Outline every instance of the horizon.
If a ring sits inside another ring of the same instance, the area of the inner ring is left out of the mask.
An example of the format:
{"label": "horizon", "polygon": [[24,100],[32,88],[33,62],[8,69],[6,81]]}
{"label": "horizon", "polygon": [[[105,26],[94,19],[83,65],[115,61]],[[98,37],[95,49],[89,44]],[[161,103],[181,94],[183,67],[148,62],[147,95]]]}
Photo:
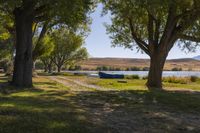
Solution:
{"label": "horizon", "polygon": [[[148,59],[148,60],[151,58],[139,58],[125,57],[89,57],[89,59],[110,59],[108,58],[113,59]],[[199,61],[197,59],[193,59],[198,56],[194,56],[196,57],[193,57],[189,58],[191,57],[185,58],[178,58],[166,59],[169,60],[173,60],[186,59],[191,59]],[[199,54],[199,56],[200,56],[200,55]]]}
{"label": "horizon", "polygon": [[[96,9],[91,15],[92,18],[91,31],[88,37],[86,38],[84,47],[86,47],[91,57],[104,58],[132,58],[149,59],[149,56],[145,54],[142,54],[136,50],[131,51],[130,49],[126,49],[122,47],[117,47],[113,48],[112,46],[111,39],[110,39],[108,34],[106,34],[106,29],[104,25],[104,23],[106,23],[110,24],[111,22],[111,16],[112,15],[108,14],[104,16],[101,16],[102,9],[103,5],[99,4]],[[195,52],[187,52],[183,50],[183,52],[176,44],[169,53],[167,59],[173,59],[188,58],[192,58],[196,56],[200,55],[200,51],[199,49]]]}

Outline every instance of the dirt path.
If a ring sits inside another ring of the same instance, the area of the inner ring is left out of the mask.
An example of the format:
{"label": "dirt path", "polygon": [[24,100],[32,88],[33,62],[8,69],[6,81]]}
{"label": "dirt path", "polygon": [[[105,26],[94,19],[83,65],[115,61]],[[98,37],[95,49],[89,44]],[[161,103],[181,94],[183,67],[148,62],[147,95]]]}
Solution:
{"label": "dirt path", "polygon": [[51,76],[50,79],[62,84],[67,86],[71,88],[72,91],[91,91],[95,90],[100,91],[109,91],[114,90],[114,89],[102,87],[98,86],[85,83],[78,80],[74,80],[73,78],[73,80],[65,77],[59,76]]}

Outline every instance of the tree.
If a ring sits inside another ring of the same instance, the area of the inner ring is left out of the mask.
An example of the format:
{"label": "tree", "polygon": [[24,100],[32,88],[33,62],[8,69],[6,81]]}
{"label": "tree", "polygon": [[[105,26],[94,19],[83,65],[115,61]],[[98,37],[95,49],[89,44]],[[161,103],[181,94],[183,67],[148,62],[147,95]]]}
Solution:
{"label": "tree", "polygon": [[54,48],[54,44],[52,40],[49,35],[47,35],[41,40],[43,41],[40,41],[41,44],[37,46],[41,46],[39,47],[38,48],[38,55],[41,55],[37,58],[41,58],[40,59],[43,63],[45,68],[45,72],[49,71],[47,72],[51,73],[52,71],[52,65],[53,63],[51,59],[50,58],[52,51],[53,53]]}
{"label": "tree", "polygon": [[53,62],[57,67],[57,71],[60,72],[63,65],[65,64],[69,64],[73,63],[73,64],[77,62],[87,58],[88,56],[87,51],[86,49],[81,47],[83,44],[83,40],[82,36],[76,34],[70,31],[63,28],[56,30],[52,32],[52,39],[54,43],[54,49],[51,55],[51,59]]}
{"label": "tree", "polygon": [[54,25],[63,24],[68,26],[68,28],[75,29],[82,24],[86,24],[88,21],[87,13],[91,10],[94,1],[88,0],[75,0],[71,1],[63,0],[14,0],[16,1],[10,0],[0,0],[0,9],[1,13],[7,14],[13,17],[15,26],[16,36],[16,53],[14,66],[14,70],[12,84],[16,86],[28,87],[32,86],[32,67],[33,63],[32,54],[32,43],[33,27],[34,23],[42,22],[47,21],[51,21],[51,24]]}
{"label": "tree", "polygon": [[136,46],[136,48],[141,50],[150,56],[151,60],[149,73],[148,78],[147,85],[150,90],[158,89],[162,89],[162,73],[165,62],[169,52],[174,45],[178,41],[182,41],[185,46],[193,45],[195,43],[187,43],[192,41],[196,42],[200,42],[200,38],[199,34],[197,34],[200,27],[200,2],[197,0],[139,0],[102,0],[104,7],[104,13],[110,11],[112,15],[112,24],[107,26],[107,32],[111,34],[111,38],[113,41],[114,46],[123,46],[132,49]]}
{"label": "tree", "polygon": [[14,45],[13,40],[14,40],[14,36],[13,32],[14,33],[12,28],[13,22],[12,24],[9,18],[10,17],[5,16],[5,15],[0,13],[0,16],[5,19],[0,21],[0,59],[1,67],[3,67],[5,73],[7,74],[11,74],[13,69],[13,63],[14,47],[13,49]]}

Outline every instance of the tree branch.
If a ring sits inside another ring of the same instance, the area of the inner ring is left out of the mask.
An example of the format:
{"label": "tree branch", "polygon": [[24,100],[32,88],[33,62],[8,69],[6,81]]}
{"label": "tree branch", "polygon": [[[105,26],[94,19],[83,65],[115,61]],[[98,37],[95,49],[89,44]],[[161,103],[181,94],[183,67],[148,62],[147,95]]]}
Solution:
{"label": "tree branch", "polygon": [[136,33],[134,31],[134,27],[131,19],[129,17],[129,23],[131,31],[132,38],[135,40],[138,45],[146,54],[150,55],[148,47],[149,46],[145,43],[147,42],[142,41],[139,37],[137,37]]}
{"label": "tree branch", "polygon": [[181,36],[180,34],[180,39],[186,40],[194,42],[198,42],[199,43],[200,42],[200,38],[194,37],[195,36],[190,36],[182,34]]}
{"label": "tree branch", "polygon": [[154,21],[152,16],[149,12],[148,14],[148,26],[147,24],[148,32],[148,37],[149,45],[154,45],[154,40],[153,42],[154,39],[154,35],[153,37],[154,31]]}

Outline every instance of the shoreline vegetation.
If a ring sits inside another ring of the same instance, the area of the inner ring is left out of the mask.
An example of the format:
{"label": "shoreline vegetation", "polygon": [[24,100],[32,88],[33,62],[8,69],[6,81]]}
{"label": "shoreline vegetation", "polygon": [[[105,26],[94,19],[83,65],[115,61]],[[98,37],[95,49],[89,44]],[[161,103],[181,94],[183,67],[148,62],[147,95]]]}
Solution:
{"label": "shoreline vegetation", "polygon": [[[78,65],[83,70],[96,70],[97,68],[99,69],[103,67],[107,67],[103,69],[126,70],[132,70],[130,69],[139,70],[148,70],[150,65],[150,60],[148,59],[130,58],[89,58],[88,60],[80,62]],[[200,61],[190,58],[181,59],[173,59],[167,60],[165,65],[164,67],[164,71],[169,71],[173,70],[176,71],[180,70],[185,71],[200,71]]]}

